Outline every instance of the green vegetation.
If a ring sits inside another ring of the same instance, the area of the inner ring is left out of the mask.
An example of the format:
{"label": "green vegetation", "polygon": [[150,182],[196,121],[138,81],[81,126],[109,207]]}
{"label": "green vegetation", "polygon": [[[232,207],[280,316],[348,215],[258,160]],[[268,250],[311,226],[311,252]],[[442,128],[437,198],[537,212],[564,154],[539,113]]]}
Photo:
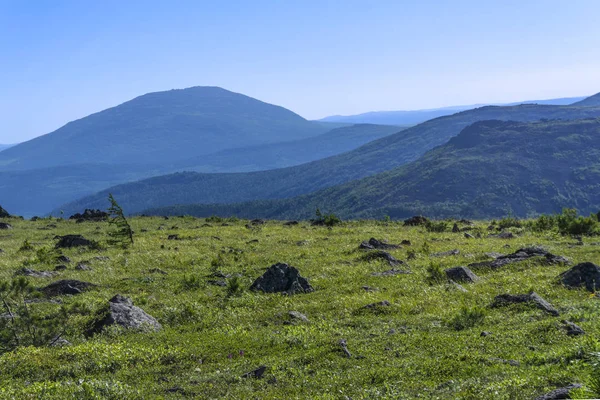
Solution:
{"label": "green vegetation", "polygon": [[[435,150],[423,157],[426,152],[445,144],[467,127],[479,121],[490,120],[532,121],[561,119],[568,120],[600,117],[600,107],[585,107],[523,105],[507,107],[485,107],[431,120],[403,131],[371,142],[349,152],[298,166],[267,171],[223,175],[218,174],[180,173],[156,177],[113,187],[56,208],[53,215],[63,209],[68,216],[84,209],[102,207],[109,192],[119,198],[123,207],[131,213],[140,213],[146,209],[181,204],[233,203],[260,200],[290,198],[366,177],[376,175],[369,182],[391,185],[366,192],[362,190],[350,194],[337,204],[319,204],[340,212],[344,209],[358,216],[380,218],[386,214],[393,218],[400,214],[410,213],[421,204],[417,200],[424,196],[427,205],[434,198],[439,201],[444,188],[452,187],[450,194],[458,191],[458,186],[452,184],[454,177],[443,172],[455,160],[465,162],[456,178],[484,179],[486,174],[493,174],[501,162],[512,164],[520,159],[519,146],[524,140],[517,141],[517,147],[507,147],[501,142],[489,149],[482,146],[473,158],[462,157],[459,150],[450,151],[447,145]],[[351,207],[362,194],[377,195],[376,203],[393,204],[387,213],[368,215],[372,207],[368,204],[360,204],[357,208],[366,213],[358,213]],[[447,215],[455,216],[474,207],[462,198],[458,208],[450,204]],[[302,212],[302,218],[310,218],[314,209],[320,205],[316,202],[309,205],[300,203],[292,206]],[[378,174],[412,162],[411,175],[399,178],[397,169],[389,174]],[[436,179],[443,179],[435,190],[416,190],[417,179],[427,184]],[[248,210],[247,218],[261,217],[256,211],[261,205],[251,209],[245,205],[225,215],[240,214],[237,210]],[[477,201],[496,203],[504,197],[504,192],[492,193],[490,199],[482,198]],[[429,175],[424,168],[433,161],[438,165]],[[362,180],[343,187],[348,190],[362,184]],[[516,155],[501,161],[501,155],[507,153]],[[408,186],[412,186],[399,197],[390,194],[404,191]],[[535,182],[541,191],[545,189],[544,182]],[[509,185],[501,182],[504,191],[512,189]],[[507,213],[506,205],[501,203],[502,215]],[[192,211],[179,212],[174,208],[175,214],[191,214]],[[400,209],[396,204],[410,202]],[[495,149],[501,149],[506,153],[496,154]],[[492,169],[488,171],[487,157],[493,158],[488,163]],[[276,215],[272,210],[267,209],[268,214]],[[558,149],[557,154],[567,155]]]}
{"label": "green vegetation", "polygon": [[[235,214],[242,217],[282,218],[295,219],[309,218],[316,205],[332,210],[343,219],[364,218],[380,219],[384,216],[399,219],[421,214],[438,218],[459,217],[479,219],[507,217],[498,222],[501,229],[516,225],[514,217],[527,217],[559,212],[564,208],[576,209],[582,214],[597,213],[600,208],[600,118],[574,121],[546,121],[531,123],[484,121],[471,125],[447,143],[429,152],[417,161],[393,170],[310,194],[288,199],[231,204],[177,206],[148,210],[149,214],[226,215]],[[597,217],[573,219],[566,217],[559,227],[562,232],[580,234],[597,230]]]}
{"label": "green vegetation", "polygon": [[134,244],[133,231],[126,218],[122,209],[115,199],[112,194],[109,194],[109,200],[111,205],[108,210],[110,217],[109,224],[115,226],[117,230],[110,231],[108,235],[112,238],[107,241],[110,245],[119,245],[124,248]]}
{"label": "green vegetation", "polygon": [[[397,399],[421,397],[447,399],[528,399],[577,381],[585,386],[576,393],[582,397],[600,397],[598,357],[600,342],[599,299],[583,289],[573,291],[557,284],[556,277],[570,267],[533,258],[496,269],[472,267],[480,279],[475,283],[461,283],[466,293],[445,282],[443,269],[489,260],[485,253],[511,253],[524,246],[539,245],[574,262],[597,261],[598,245],[595,238],[584,237],[581,246],[569,235],[559,235],[557,225],[538,231],[534,220],[520,221],[521,227],[506,228],[519,234],[513,240],[489,237],[466,239],[462,233],[430,232],[424,227],[405,227],[394,221],[344,221],[330,228],[303,222],[291,226],[269,220],[257,231],[246,220],[200,220],[189,217],[128,219],[137,241],[126,250],[106,245],[108,226],[103,223],[42,219],[35,221],[9,220],[14,229],[0,236],[0,296],[11,303],[19,318],[0,317],[0,398],[88,399],[217,398]],[[159,332],[140,332],[109,329],[93,336],[84,335],[93,320],[107,311],[107,301],[117,294],[126,296],[163,325]],[[249,291],[251,283],[277,261],[292,264],[308,279],[315,292],[290,296]],[[56,261],[47,249],[54,247],[54,235],[79,234],[102,245],[98,248],[81,247],[61,250],[72,261],[53,278],[23,277],[14,280],[14,274],[26,264],[38,271],[53,271]],[[408,264],[393,267],[411,274],[377,275],[392,268],[384,259],[366,259],[358,244],[372,237],[395,244],[407,239],[413,244],[385,251]],[[562,313],[557,318],[535,307],[489,307],[495,296],[505,293],[518,294],[534,290]],[[75,279],[99,285],[76,295],[54,297],[63,304],[52,303],[34,290],[60,279]],[[561,320],[570,320],[585,330],[586,335],[568,336]],[[241,377],[263,365],[268,367],[262,379]],[[487,232],[490,221],[476,221],[473,230]],[[59,334],[72,345],[49,346]],[[290,318],[289,311],[305,314],[307,321]],[[459,255],[431,256],[457,248]],[[18,251],[26,240],[34,250]],[[92,269],[75,268],[82,262]],[[342,339],[351,357],[342,350]],[[432,274],[438,283],[428,284]],[[223,279],[225,286],[211,283]],[[21,343],[13,341],[15,331]]]}

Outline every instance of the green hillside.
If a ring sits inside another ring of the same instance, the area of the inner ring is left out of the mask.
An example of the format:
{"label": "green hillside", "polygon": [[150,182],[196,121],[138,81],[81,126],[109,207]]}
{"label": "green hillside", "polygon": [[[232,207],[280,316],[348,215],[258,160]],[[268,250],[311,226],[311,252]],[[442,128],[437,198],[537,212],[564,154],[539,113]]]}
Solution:
{"label": "green hillside", "polygon": [[417,161],[384,173],[292,199],[225,205],[205,205],[185,206],[148,210],[149,214],[229,215],[277,218],[307,218],[313,215],[316,208],[333,211],[344,218],[381,218],[385,216],[404,218],[418,213],[436,217],[449,217],[488,218],[512,215],[522,216],[558,212],[564,207],[575,208],[584,213],[597,212],[600,208],[600,118],[576,121],[550,121],[531,123],[492,121],[478,122],[468,127],[446,144],[431,151]]}
{"label": "green hillside", "polygon": [[99,193],[59,207],[70,215],[86,208],[104,208],[106,195],[110,192],[119,198],[125,209],[132,213],[151,208],[181,204],[204,203],[230,203],[264,199],[277,199],[297,196],[390,170],[416,160],[429,150],[446,142],[466,127],[478,121],[491,119],[523,121],[536,121],[542,119],[562,119],[567,120],[600,117],[600,107],[581,107],[538,105],[522,105],[507,107],[485,107],[435,119],[367,144],[355,150],[325,159],[289,168],[242,174],[212,174],[182,173],[156,177],[141,181],[113,187]]}
{"label": "green hillside", "polygon": [[186,89],[146,94],[120,105],[72,122],[53,132],[15,146],[0,153],[0,170],[22,170],[58,166],[95,163],[118,164],[159,164],[176,162],[200,155],[213,153],[221,150],[261,144],[295,140],[319,135],[331,129],[325,125],[309,121],[286,109],[216,87],[195,87]]}

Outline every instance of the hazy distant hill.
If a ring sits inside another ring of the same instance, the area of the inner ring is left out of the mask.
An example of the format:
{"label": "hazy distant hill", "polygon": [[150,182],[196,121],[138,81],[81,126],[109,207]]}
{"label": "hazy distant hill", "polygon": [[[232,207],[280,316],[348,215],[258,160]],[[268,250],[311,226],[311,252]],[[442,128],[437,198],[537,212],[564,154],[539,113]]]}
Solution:
{"label": "hazy distant hill", "polygon": [[374,140],[402,131],[402,127],[383,125],[361,124],[334,129],[321,135],[301,140],[226,150],[213,154],[195,157],[176,164],[175,169],[186,170],[201,172],[244,172],[257,171],[287,167],[325,158],[348,151]]}
{"label": "hazy distant hill", "polygon": [[599,93],[595,95],[587,98],[574,104],[576,106],[589,107],[593,107],[600,106],[600,93]]}
{"label": "hazy distant hill", "polygon": [[478,122],[466,128],[446,144],[431,151],[417,161],[384,173],[296,198],[229,205],[203,205],[170,207],[145,211],[150,214],[223,215],[258,218],[308,218],[314,216],[315,207],[333,212],[346,218],[382,218],[386,216],[400,219],[417,213],[438,217],[459,217],[480,218],[501,217],[509,214],[520,216],[558,212],[564,207],[576,208],[583,213],[600,211],[600,119],[574,121],[550,121],[531,123],[492,121]]}
{"label": "hazy distant hill", "polygon": [[138,212],[148,208],[179,204],[204,203],[229,203],[253,200],[285,198],[296,196],[389,170],[417,159],[427,151],[446,142],[466,127],[478,121],[494,119],[524,121],[536,121],[542,119],[580,119],[600,116],[600,107],[580,107],[537,105],[522,105],[507,107],[485,107],[435,119],[367,144],[350,152],[290,168],[241,174],[208,174],[190,173],[161,176],[138,182],[117,186],[60,207],[69,213],[79,212],[85,208],[105,206],[107,193],[113,192],[128,212]]}
{"label": "hazy distant hill", "polygon": [[457,112],[473,109],[488,105],[492,105],[509,106],[523,104],[558,105],[569,105],[584,99],[586,97],[573,97],[571,98],[563,98],[544,100],[535,100],[504,104],[481,104],[456,106],[433,109],[429,109],[409,111],[386,111],[370,112],[356,115],[344,116],[333,116],[324,118],[320,121],[334,122],[359,123],[385,124],[389,125],[418,124],[426,121],[432,119],[453,114]]}
{"label": "hazy distant hill", "polygon": [[94,163],[125,164],[171,163],[204,154],[208,154],[227,149],[269,143],[296,140],[319,135],[331,129],[323,124],[309,121],[286,109],[216,87],[196,87],[187,89],[146,94],[120,105],[72,122],[51,133],[17,145],[0,153],[0,170],[21,170],[65,165]]}
{"label": "hazy distant hill", "polygon": [[[62,204],[93,193],[114,185],[182,170],[213,171],[250,171],[295,165],[341,153],[373,140],[399,131],[403,128],[392,126],[358,125],[333,129],[329,132],[307,139],[227,150],[219,153],[197,157],[173,164],[93,164],[89,163],[41,168],[21,171],[0,171],[0,203],[9,208],[16,214],[28,216],[45,214]],[[337,124],[322,124],[327,127]]]}
{"label": "hazy distant hill", "polygon": [[0,151],[2,151],[9,148],[14,146],[14,144],[0,144]]}

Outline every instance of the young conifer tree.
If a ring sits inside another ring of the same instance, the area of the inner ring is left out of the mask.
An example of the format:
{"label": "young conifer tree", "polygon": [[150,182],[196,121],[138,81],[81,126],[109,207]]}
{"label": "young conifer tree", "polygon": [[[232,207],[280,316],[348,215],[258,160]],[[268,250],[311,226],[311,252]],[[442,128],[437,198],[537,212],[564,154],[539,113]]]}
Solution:
{"label": "young conifer tree", "polygon": [[112,245],[120,245],[125,248],[134,243],[133,235],[133,231],[126,218],[125,218],[123,210],[114,198],[112,194],[109,194],[109,199],[111,206],[108,210],[110,216],[109,220],[109,224],[116,226],[117,230],[109,232],[111,239],[107,242]]}

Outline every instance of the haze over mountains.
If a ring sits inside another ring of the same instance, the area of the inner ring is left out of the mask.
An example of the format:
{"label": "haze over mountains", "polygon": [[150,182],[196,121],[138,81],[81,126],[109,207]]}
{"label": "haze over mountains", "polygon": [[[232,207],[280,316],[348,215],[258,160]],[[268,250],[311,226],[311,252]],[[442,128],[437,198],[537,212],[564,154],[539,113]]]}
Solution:
{"label": "haze over mountains", "polygon": [[117,196],[129,212],[141,212],[147,209],[177,204],[208,203],[229,203],[265,199],[279,199],[297,196],[386,171],[416,160],[429,150],[443,144],[473,123],[486,120],[507,120],[530,122],[542,120],[571,120],[600,117],[600,107],[585,107],[538,105],[521,105],[504,107],[489,106],[435,119],[386,137],[374,141],[346,153],[294,167],[250,173],[226,174],[210,174],[188,173],[163,176],[110,188],[97,194],[59,207],[67,213],[73,213],[85,208],[103,207],[108,192]]}
{"label": "haze over mountains", "polygon": [[149,215],[234,215],[244,218],[306,219],[314,216],[315,209],[330,210],[345,218],[403,218],[420,213],[439,218],[488,218],[512,215],[521,217],[556,212],[565,207],[578,209],[582,213],[598,212],[600,206],[600,118],[571,121],[548,121],[528,123],[497,121],[483,121],[472,124],[446,144],[431,151],[415,162],[377,175],[290,199],[251,202],[231,205],[198,205],[176,206],[145,210]]}
{"label": "haze over mountains", "polygon": [[337,115],[324,118],[320,121],[330,122],[361,123],[366,123],[392,125],[412,125],[421,123],[428,120],[488,105],[507,106],[523,104],[558,105],[569,105],[586,99],[586,97],[572,97],[568,98],[561,98],[545,100],[535,100],[504,104],[481,104],[457,106],[430,109],[406,111],[378,111],[346,116]]}
{"label": "haze over mountains", "polygon": [[9,148],[14,146],[14,144],[0,144],[0,151],[2,151]]}

